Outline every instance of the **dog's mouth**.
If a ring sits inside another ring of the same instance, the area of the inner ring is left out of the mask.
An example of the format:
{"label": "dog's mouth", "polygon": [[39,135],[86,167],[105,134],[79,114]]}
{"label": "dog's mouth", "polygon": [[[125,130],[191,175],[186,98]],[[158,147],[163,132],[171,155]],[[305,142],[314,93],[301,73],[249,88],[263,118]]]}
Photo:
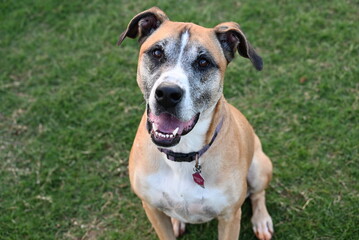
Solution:
{"label": "dog's mouth", "polygon": [[165,112],[158,115],[153,114],[148,107],[147,110],[147,128],[153,142],[157,145],[163,147],[170,147],[174,146],[178,144],[182,136],[186,135],[193,129],[197,122],[200,114],[198,113],[191,119],[185,122],[181,121],[173,115]]}

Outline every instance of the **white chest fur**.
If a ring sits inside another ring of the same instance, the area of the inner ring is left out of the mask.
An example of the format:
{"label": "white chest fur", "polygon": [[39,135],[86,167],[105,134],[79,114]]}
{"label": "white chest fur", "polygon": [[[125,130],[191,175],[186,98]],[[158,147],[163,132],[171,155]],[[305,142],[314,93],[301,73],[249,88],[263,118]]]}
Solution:
{"label": "white chest fur", "polygon": [[[194,182],[192,176],[194,163],[178,163],[163,159],[165,161],[169,161],[156,173],[148,176],[145,180],[145,197],[148,202],[168,215],[181,221],[189,223],[199,223],[209,221],[219,215],[225,207],[229,205],[227,198],[220,189],[216,188],[205,183],[205,188],[201,187]],[[204,178],[206,177],[204,173]]]}

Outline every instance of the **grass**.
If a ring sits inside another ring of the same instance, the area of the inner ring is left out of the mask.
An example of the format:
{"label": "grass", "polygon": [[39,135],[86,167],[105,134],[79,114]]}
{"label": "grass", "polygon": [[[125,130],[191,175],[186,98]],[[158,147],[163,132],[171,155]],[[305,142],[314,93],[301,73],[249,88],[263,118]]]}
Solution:
{"label": "grass", "polygon": [[[231,64],[226,74],[224,96],[247,116],[261,138],[265,150],[274,163],[274,178],[267,192],[268,207],[275,225],[275,239],[359,239],[359,186],[358,149],[359,137],[358,116],[359,76],[358,67],[359,33],[357,28],[359,7],[357,2],[349,0],[288,1],[284,0],[242,1],[152,1],[44,1],[34,0],[13,1],[3,0],[0,5],[0,239],[157,239],[143,211],[139,199],[131,192],[127,172],[127,159],[137,126],[145,106],[135,80],[138,47],[136,41],[126,40],[120,49],[115,46],[117,38],[135,14],[154,5],[163,9],[172,20],[189,21],[210,27],[225,21],[238,21],[264,60],[264,71],[256,72],[248,61],[238,57]],[[216,221],[204,224],[189,226],[187,235],[181,239],[217,239]],[[250,223],[250,206],[247,201],[243,208],[241,239],[255,239]]]}

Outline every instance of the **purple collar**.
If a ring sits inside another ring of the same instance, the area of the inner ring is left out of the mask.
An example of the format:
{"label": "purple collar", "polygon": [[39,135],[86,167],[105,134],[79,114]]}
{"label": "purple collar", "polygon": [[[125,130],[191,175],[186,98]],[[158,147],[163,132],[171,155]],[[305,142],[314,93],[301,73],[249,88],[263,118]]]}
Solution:
{"label": "purple collar", "polygon": [[179,162],[191,162],[199,158],[208,150],[215,140],[221,128],[222,128],[223,122],[224,119],[222,117],[222,119],[216,128],[213,136],[210,142],[197,152],[183,153],[174,152],[168,149],[160,148],[158,148],[159,151],[166,154],[167,158],[168,159],[172,161]]}

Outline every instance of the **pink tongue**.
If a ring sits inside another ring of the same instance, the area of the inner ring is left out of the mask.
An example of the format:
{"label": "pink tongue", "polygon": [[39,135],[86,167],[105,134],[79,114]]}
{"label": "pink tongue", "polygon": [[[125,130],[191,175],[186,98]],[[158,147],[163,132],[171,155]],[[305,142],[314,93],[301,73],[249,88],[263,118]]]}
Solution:
{"label": "pink tongue", "polygon": [[149,113],[149,117],[150,121],[156,125],[157,130],[163,133],[171,133],[177,128],[179,128],[178,133],[179,135],[183,132],[184,128],[190,126],[193,121],[192,119],[187,122],[181,122],[180,120],[173,116],[167,113],[163,113],[158,116],[155,115],[151,113]]}

